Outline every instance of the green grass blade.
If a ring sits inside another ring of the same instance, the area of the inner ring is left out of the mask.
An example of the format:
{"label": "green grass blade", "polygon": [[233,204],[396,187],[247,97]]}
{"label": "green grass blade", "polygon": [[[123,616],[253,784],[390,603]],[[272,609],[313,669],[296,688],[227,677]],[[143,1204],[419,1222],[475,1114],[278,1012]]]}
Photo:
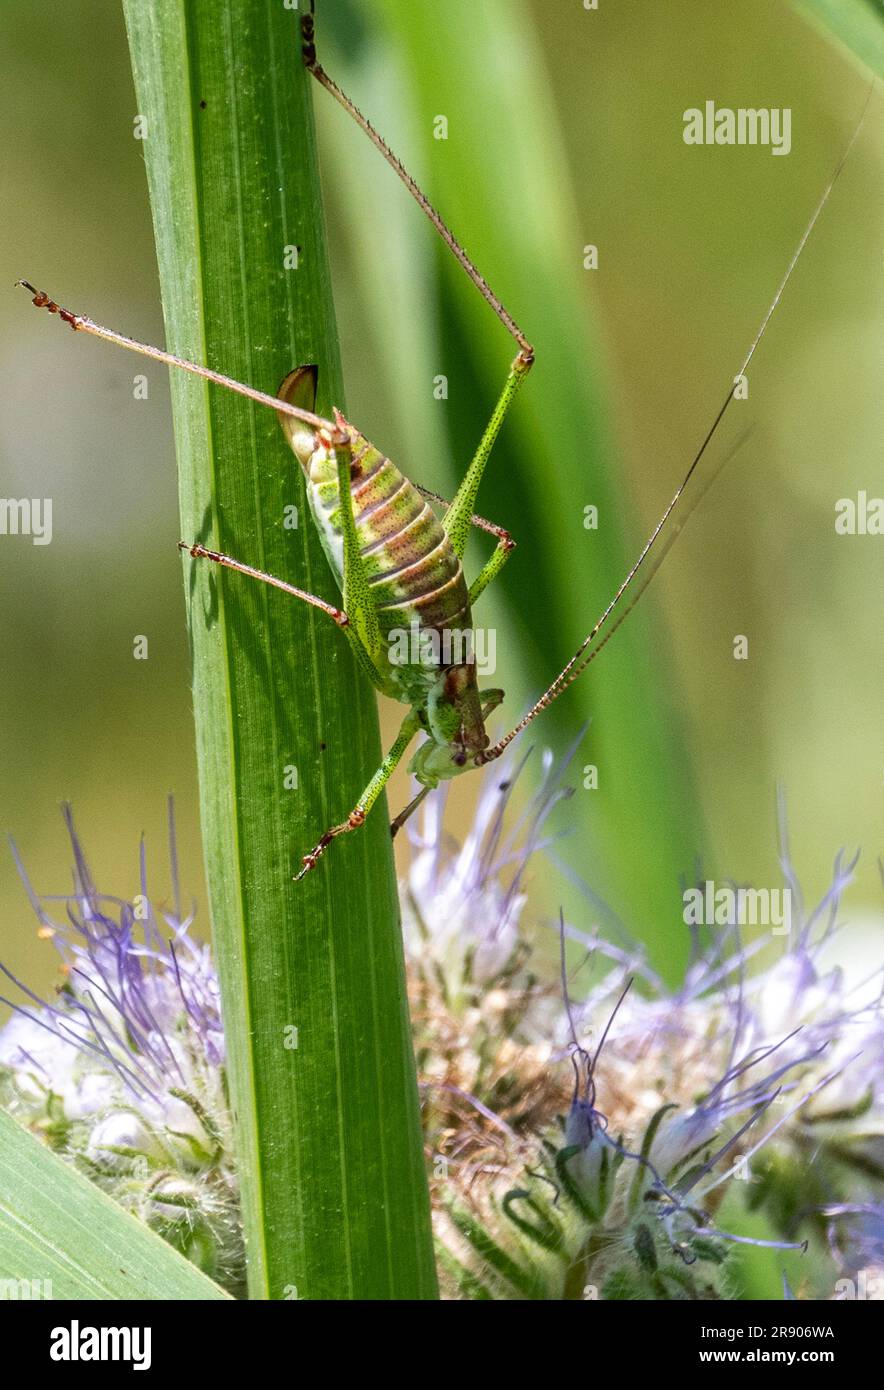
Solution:
{"label": "green grass blade", "polygon": [[[252,1297],[432,1298],[436,1285],[391,849],[383,804],[361,832],[335,844],[318,870],[297,887],[290,881],[301,854],[351,807],[380,757],[375,700],[330,621],[266,588],[186,561],[203,834],[235,1111]],[[168,342],[175,349],[272,393],[293,364],[319,364],[320,410],[343,402],[314,140],[309,80],[299,61],[298,13],[276,0],[125,0],[156,236]],[[180,375],[172,382],[184,538],[203,540],[329,599],[335,590],[305,505],[300,476],[271,413]],[[299,529],[285,529],[286,507],[299,505]],[[298,269],[285,269],[286,249],[297,246]]]}
{"label": "green grass blade", "polygon": [[202,1300],[227,1298],[227,1294],[145,1226],[20,1126],[11,1116],[0,1110],[0,1281],[39,1282],[33,1295],[59,1300],[94,1299]]}
{"label": "green grass blade", "polygon": [[797,0],[797,9],[828,34],[833,36],[863,64],[880,78],[884,78],[884,8],[880,0]]}

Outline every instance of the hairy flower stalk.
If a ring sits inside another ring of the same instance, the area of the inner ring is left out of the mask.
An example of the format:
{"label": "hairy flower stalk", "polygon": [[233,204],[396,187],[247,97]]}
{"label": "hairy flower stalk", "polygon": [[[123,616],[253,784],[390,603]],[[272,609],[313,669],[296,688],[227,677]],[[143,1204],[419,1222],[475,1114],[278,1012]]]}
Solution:
{"label": "hairy flower stalk", "polygon": [[[566,767],[546,758],[541,789],[517,812],[513,794],[524,762],[490,770],[464,844],[449,843],[443,831],[444,794],[427,798],[401,897],[439,1260],[448,1297],[503,1299],[721,1298],[735,1293],[728,1254],[743,1239],[721,1212],[723,1198],[737,1194],[767,1217],[770,1238],[752,1243],[800,1249],[811,1239],[831,1255],[829,1284],[789,1286],[789,1297],[874,1297],[884,1263],[884,1080],[880,976],[856,983],[831,959],[840,906],[856,862],[837,856],[830,888],[815,908],[805,908],[781,824],[781,863],[794,908],[790,938],[744,944],[733,925],[695,936],[692,960],[677,991],[668,990],[640,953],[563,923],[545,937],[526,925],[528,873],[554,838],[551,815],[567,795]],[[241,1293],[245,1284],[216,981],[208,949],[191,941],[174,884],[174,908],[161,910],[148,900],[143,846],[137,896],[131,902],[98,893],[67,811],[75,862],[74,892],[61,901],[38,897],[21,870],[41,928],[61,952],[64,984],[55,1003],[46,1005],[18,982],[17,1011],[0,1035],[0,1081],[4,1104],[225,1286]],[[574,970],[566,971],[565,941],[582,948]]]}

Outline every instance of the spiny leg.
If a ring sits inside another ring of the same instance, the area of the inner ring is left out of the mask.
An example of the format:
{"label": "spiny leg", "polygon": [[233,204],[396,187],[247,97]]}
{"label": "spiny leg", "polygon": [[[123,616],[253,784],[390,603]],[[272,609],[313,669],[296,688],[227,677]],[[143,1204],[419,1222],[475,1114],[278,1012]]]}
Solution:
{"label": "spiny leg", "polygon": [[399,831],[406,823],[420,806],[425,798],[430,793],[431,787],[424,785],[415,796],[390,823],[391,838],[395,838]]}
{"label": "spiny leg", "polygon": [[351,620],[347,613],[322,599],[296,587],[266,572],[243,563],[226,554],[211,550],[197,543],[191,544],[180,540],[178,549],[185,550],[194,558],[205,558],[248,577],[261,581],[307,603],[328,614],[339,627],[347,628]]}
{"label": "spiny leg", "polygon": [[302,53],[305,66],[362,129],[399,177],[485,300],[518,346],[518,353],[511,366],[501,395],[475,456],[442,523],[459,557],[463,555],[473,509],[483,471],[495,439],[515,394],[534,362],[534,349],[522,331],[408,171],[370,122],[326,72],[317,59],[315,40],[314,4],[311,0],[310,12],[302,17]]}
{"label": "spiny leg", "polygon": [[[642,596],[689,517],[721,470],[740,449],[751,429],[743,433],[735,445],[706,477],[699,476],[695,497],[678,507],[733,401],[737,387],[744,377],[758,349],[809,240],[825,208],[863,127],[875,87],[873,82],[856,125],[836,164],[832,174],[801,235],[757,330],[724,399],[692,460],[682,481],[612,599],[570,660],[518,724],[481,756],[486,763],[499,757],[515,737],[570,686],[596,657]],[[628,589],[643,571],[642,581],[626,608],[619,613],[612,625],[606,626]],[[606,630],[597,643],[596,639],[605,626]],[[650,566],[643,569],[650,555]]]}
{"label": "spiny leg", "polygon": [[472,608],[479,596],[498,575],[507,561],[516,542],[501,540],[472,583],[469,590],[469,601]]}
{"label": "spiny leg", "polygon": [[[755,426],[750,425],[705,478],[701,477],[695,493],[673,518],[673,512],[693,472],[693,465],[616,593],[570,660],[547,689],[515,727],[482,754],[482,762],[487,763],[502,755],[509,743],[574,682],[600,653],[631,613],[652,581],[684,526],[714,481],[751,435]],[[616,618],[608,625],[621,599],[636,579],[650,555],[650,565],[626,606],[618,612]],[[671,518],[673,523],[667,531],[666,526]]]}
{"label": "spiny leg", "polygon": [[369,121],[322,67],[317,58],[315,40],[314,0],[310,0],[310,12],[302,16],[301,23],[303,61],[308,70],[351,116],[394,170],[498,318],[517,343],[525,371],[529,368],[534,358],[534,350],[521,330],[403,164]]}
{"label": "spiny leg", "polygon": [[301,880],[316,864],[334,838],[363,826],[368,814],[379,797],[420,726],[419,716],[412,711],[405,719],[394,743],[364,790],[357,803],[345,821],[328,829],[311,852],[303,857],[303,867],[295,877],[296,882]]}
{"label": "spiny leg", "polygon": [[191,544],[181,541],[178,549],[186,550],[194,558],[205,558],[248,577],[261,581],[309,604],[328,614],[343,631],[359,664],[369,679],[378,689],[382,688],[375,665],[364,647],[350,615],[345,611],[264,571],[245,564],[225,554],[211,550],[199,544]]}
{"label": "spiny leg", "polygon": [[458,557],[462,558],[465,551],[473,512],[479,488],[488,458],[501,426],[517,392],[531,364],[522,362],[518,356],[510,369],[503,389],[479,444],[454,498],[442,520],[442,524]]}
{"label": "spiny leg", "polygon": [[[497,537],[497,546],[470,587],[469,598],[471,606],[502,569],[516,545],[510,533],[500,526],[474,514],[470,518],[471,525]],[[438,494],[415,483],[417,490],[425,499],[433,501],[447,508],[451,505]]]}

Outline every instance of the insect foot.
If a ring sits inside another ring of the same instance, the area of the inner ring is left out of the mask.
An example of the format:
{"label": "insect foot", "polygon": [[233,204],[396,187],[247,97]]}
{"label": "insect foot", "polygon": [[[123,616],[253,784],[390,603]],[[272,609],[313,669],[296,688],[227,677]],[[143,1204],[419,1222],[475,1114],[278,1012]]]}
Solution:
{"label": "insect foot", "polygon": [[39,290],[27,280],[21,279],[16,283],[32,295],[32,301],[36,308],[45,308],[51,314],[56,314],[75,331],[79,326],[78,317],[55,302],[46,292]]}
{"label": "insect foot", "polygon": [[359,828],[364,824],[367,812],[360,807],[356,807],[349,815],[347,821],[332,827],[324,833],[313,850],[304,856],[302,861],[303,867],[294,877],[294,882],[299,882],[314,868],[332,840],[338,836]]}
{"label": "insect foot", "polygon": [[308,69],[312,70],[317,65],[317,56],[315,44],[315,22],[312,4],[311,11],[301,17],[302,55],[303,62]]}

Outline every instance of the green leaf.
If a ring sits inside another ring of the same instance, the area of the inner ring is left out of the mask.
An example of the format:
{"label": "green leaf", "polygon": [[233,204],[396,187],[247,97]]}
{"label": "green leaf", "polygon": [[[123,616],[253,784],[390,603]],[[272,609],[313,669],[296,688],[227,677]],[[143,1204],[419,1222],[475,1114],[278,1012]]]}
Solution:
{"label": "green leaf", "polygon": [[796,8],[819,27],[835,37],[856,58],[879,77],[884,77],[884,7],[879,0],[796,0]]}
{"label": "green leaf", "polygon": [[[554,1160],[556,1176],[566,1194],[586,1222],[593,1224],[599,1221],[599,1212],[586,1198],[571,1173],[569,1165],[571,1160],[582,1152],[580,1145],[570,1145],[558,1151]],[[601,1156],[601,1163],[607,1167],[607,1150],[604,1149]],[[603,1197],[599,1204],[600,1210],[604,1210],[605,1203]],[[599,1189],[603,1186],[599,1182]]]}
{"label": "green leaf", "polygon": [[45,1296],[57,1300],[90,1299],[206,1300],[227,1298],[227,1294],[145,1226],[18,1124],[10,1115],[0,1110],[0,1280],[51,1282]]}
{"label": "green leaf", "polygon": [[645,1272],[652,1273],[656,1271],[658,1263],[656,1249],[651,1231],[647,1224],[640,1222],[635,1229],[633,1239],[633,1248],[640,1264]]}
{"label": "green leaf", "polygon": [[[512,1189],[504,1195],[501,1204],[501,1210],[526,1237],[552,1253],[561,1254],[563,1243],[563,1232],[559,1226],[528,1189]],[[518,1206],[521,1202],[529,1209],[535,1218],[533,1221],[521,1215]]]}
{"label": "green leaf", "polygon": [[[215,947],[221,982],[252,1298],[433,1298],[436,1280],[391,848],[385,804],[380,803],[363,830],[335,843],[318,869],[296,886],[292,874],[325,827],[346,817],[380,758],[375,698],[329,618],[267,587],[184,557],[189,607],[202,822]],[[125,0],[156,238],[168,344],[172,349],[271,393],[297,363],[319,364],[319,410],[344,405],[314,142],[310,81],[300,61],[299,14],[278,0]],[[176,372],[172,381],[183,538],[202,541],[332,601],[336,591],[307,510],[301,477],[272,412]],[[298,505],[298,528],[284,524],[291,504]]]}
{"label": "green leaf", "polygon": [[724,1264],[728,1256],[727,1248],[723,1243],[701,1237],[695,1237],[691,1243],[692,1250],[699,1258],[720,1265]]}
{"label": "green leaf", "polygon": [[476,1275],[453,1256],[443,1244],[438,1247],[438,1258],[440,1267],[448,1273],[464,1300],[469,1301],[495,1301],[494,1294]]}
{"label": "green leaf", "polygon": [[455,1201],[450,1201],[447,1208],[452,1223],[477,1256],[481,1264],[493,1270],[510,1284],[519,1294],[528,1299],[537,1298],[543,1285],[539,1274],[534,1268],[525,1268],[494,1240],[489,1231],[467,1210]]}
{"label": "green leaf", "polygon": [[647,1164],[653,1143],[661,1123],[668,1111],[679,1109],[675,1103],[668,1103],[659,1107],[650,1120],[643,1135],[639,1161],[636,1166],[627,1201],[629,1211],[634,1212],[638,1206],[651,1172]]}

